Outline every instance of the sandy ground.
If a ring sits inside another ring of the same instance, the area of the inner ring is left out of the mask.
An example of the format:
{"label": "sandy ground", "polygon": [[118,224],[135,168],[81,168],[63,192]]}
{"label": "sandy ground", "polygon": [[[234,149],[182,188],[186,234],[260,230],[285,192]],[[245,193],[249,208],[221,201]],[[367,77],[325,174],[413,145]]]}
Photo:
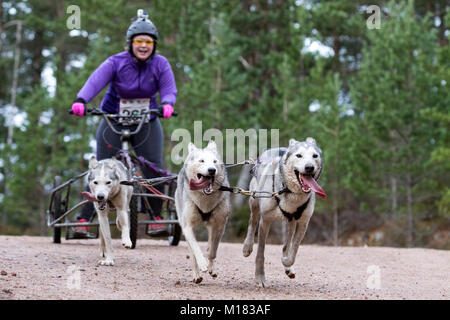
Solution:
{"label": "sandy ground", "polygon": [[[242,243],[220,243],[217,261],[218,276],[215,280],[206,273],[201,284],[192,283],[191,265],[185,241],[181,241],[177,247],[171,247],[166,240],[139,239],[135,250],[128,250],[121,247],[120,240],[114,238],[115,267],[97,266],[100,240],[62,240],[63,244],[53,244],[50,237],[0,236],[0,299],[158,299],[202,300],[219,299],[257,300],[341,299],[450,299],[450,251],[415,248],[410,249],[374,247],[327,247],[306,245],[300,247],[295,266],[297,277],[290,280],[284,273],[281,261],[281,245],[270,245],[266,247],[266,276],[268,287],[260,288],[254,280],[254,265],[255,251],[248,259],[242,256]],[[205,253],[206,243],[202,242],[201,247]]]}

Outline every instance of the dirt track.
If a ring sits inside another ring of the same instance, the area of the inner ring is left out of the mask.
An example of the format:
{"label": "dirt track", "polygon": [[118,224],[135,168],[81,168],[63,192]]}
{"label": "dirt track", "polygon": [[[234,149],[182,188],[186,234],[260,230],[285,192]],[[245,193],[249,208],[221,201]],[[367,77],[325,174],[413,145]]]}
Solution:
{"label": "dirt track", "polygon": [[[294,266],[298,274],[295,279],[290,279],[284,274],[281,262],[281,245],[270,245],[266,246],[266,277],[269,288],[259,288],[254,281],[254,253],[248,258],[242,257],[242,243],[220,243],[217,260],[218,278],[214,279],[205,273],[203,282],[198,285],[191,282],[191,266],[185,242],[181,241],[178,247],[170,247],[166,240],[139,239],[135,251],[122,248],[118,239],[114,239],[115,267],[98,267],[99,240],[62,240],[62,244],[53,244],[50,237],[0,236],[0,299],[195,299],[337,299],[450,299],[450,251],[414,248],[410,249],[372,247],[337,247],[301,246]],[[202,249],[206,251],[206,243],[201,243]],[[377,280],[380,288],[376,290]]]}

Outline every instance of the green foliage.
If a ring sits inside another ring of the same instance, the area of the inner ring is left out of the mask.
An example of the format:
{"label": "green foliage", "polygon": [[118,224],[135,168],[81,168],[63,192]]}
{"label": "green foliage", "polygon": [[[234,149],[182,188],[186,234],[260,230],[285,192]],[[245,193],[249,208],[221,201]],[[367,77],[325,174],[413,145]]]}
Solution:
{"label": "green foliage", "polygon": [[[448,109],[448,104],[444,105],[448,95],[442,88],[441,68],[444,64],[437,64],[438,45],[435,30],[431,29],[429,17],[419,20],[414,16],[413,2],[397,4],[392,1],[389,5],[390,19],[382,24],[382,29],[368,32],[368,43],[363,50],[363,60],[357,77],[351,86],[352,98],[362,119],[358,128],[359,132],[365,132],[371,146],[368,154],[375,166],[376,174],[372,175],[385,190],[381,189],[381,201],[392,202],[391,184],[389,179],[396,179],[407,188],[411,188],[414,199],[438,199],[443,195],[436,184],[430,189],[432,182],[448,176],[443,166],[432,165],[432,155],[448,140],[446,127],[442,127],[433,117],[427,117],[427,109],[443,111]],[[420,216],[421,210],[427,210],[422,204],[424,200],[405,202],[406,206],[413,206],[414,216]],[[406,194],[406,189],[399,190],[400,194]],[[411,215],[410,208],[407,213]]]}

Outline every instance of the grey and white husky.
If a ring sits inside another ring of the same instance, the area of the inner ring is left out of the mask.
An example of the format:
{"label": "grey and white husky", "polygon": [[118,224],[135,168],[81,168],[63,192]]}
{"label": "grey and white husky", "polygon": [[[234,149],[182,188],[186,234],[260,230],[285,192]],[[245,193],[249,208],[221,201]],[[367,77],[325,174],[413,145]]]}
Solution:
{"label": "grey and white husky", "polygon": [[83,192],[90,200],[94,202],[94,206],[98,215],[101,250],[100,255],[102,259],[97,263],[100,265],[110,266],[114,265],[114,261],[109,221],[108,214],[111,209],[115,208],[117,213],[116,225],[121,232],[122,245],[127,248],[131,248],[132,244],[130,237],[129,224],[129,207],[133,191],[133,187],[128,185],[122,185],[121,182],[129,180],[130,176],[124,164],[114,158],[97,161],[96,157],[92,156],[89,163],[89,170],[87,178],[91,192],[89,193]]}
{"label": "grey and white husky", "polygon": [[260,157],[258,162],[252,170],[253,176],[250,182],[250,190],[254,190],[280,193],[274,197],[262,198],[250,198],[249,202],[251,214],[247,233],[243,248],[243,255],[246,257],[250,255],[253,249],[255,232],[259,223],[258,236],[258,247],[255,264],[256,264],[255,273],[256,280],[262,287],[266,286],[264,266],[264,252],[266,239],[271,225],[274,220],[284,219],[288,225],[282,252],[282,263],[288,277],[295,278],[295,272],[293,266],[299,246],[305,234],[310,219],[314,211],[315,199],[315,194],[325,198],[326,194],[317,182],[323,169],[321,157],[322,153],[315,140],[309,137],[302,143],[291,138],[288,148],[280,148],[267,150]]}
{"label": "grey and white husky", "polygon": [[[188,150],[188,154],[183,167],[179,173],[178,177],[177,188],[175,194],[175,202],[180,224],[192,258],[193,276],[194,283],[200,283],[202,279],[200,271],[204,272],[208,271],[212,277],[216,277],[217,273],[214,269],[214,260],[216,256],[219,243],[223,235],[227,221],[231,211],[230,197],[229,193],[218,190],[223,185],[228,185],[228,181],[225,167],[217,150],[216,142],[210,141],[205,149],[199,149],[193,144],[189,142]],[[193,228],[205,221],[208,232],[208,264],[202,253],[199,245],[196,240]]]}

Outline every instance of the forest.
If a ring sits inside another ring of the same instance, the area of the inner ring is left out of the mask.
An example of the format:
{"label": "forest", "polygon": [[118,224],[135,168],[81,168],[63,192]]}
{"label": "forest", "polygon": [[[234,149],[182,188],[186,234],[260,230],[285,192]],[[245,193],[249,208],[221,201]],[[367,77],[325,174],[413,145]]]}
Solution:
{"label": "forest", "polygon": [[[60,1],[42,0],[0,1],[0,234],[51,235],[45,219],[54,177],[59,174],[66,180],[86,170],[90,156],[95,153],[95,134],[99,119],[73,117],[67,112],[90,74],[110,56],[125,50],[127,29],[138,8],[146,9],[159,32],[158,53],[166,57],[174,70],[178,93],[175,109],[180,115],[163,120],[165,169],[177,173],[182,166],[171,158],[176,143],[171,134],[182,127],[194,135],[194,123],[200,121],[203,132],[213,127],[226,135],[227,130],[267,129],[267,133],[277,132],[280,146],[286,146],[291,138],[301,141],[313,136],[323,152],[324,170],[319,182],[327,193],[327,199],[319,199],[305,239],[306,243],[326,245],[367,245],[450,249],[450,89],[450,3],[446,0],[387,1],[247,0],[157,0],[149,1],[99,0]],[[225,236],[226,241],[241,241],[245,235],[249,216],[248,200],[240,195],[233,195],[233,211]],[[237,166],[229,169],[230,184],[248,188],[249,166]],[[107,88],[88,104],[98,107]],[[250,148],[251,141],[245,140],[245,148]]]}

